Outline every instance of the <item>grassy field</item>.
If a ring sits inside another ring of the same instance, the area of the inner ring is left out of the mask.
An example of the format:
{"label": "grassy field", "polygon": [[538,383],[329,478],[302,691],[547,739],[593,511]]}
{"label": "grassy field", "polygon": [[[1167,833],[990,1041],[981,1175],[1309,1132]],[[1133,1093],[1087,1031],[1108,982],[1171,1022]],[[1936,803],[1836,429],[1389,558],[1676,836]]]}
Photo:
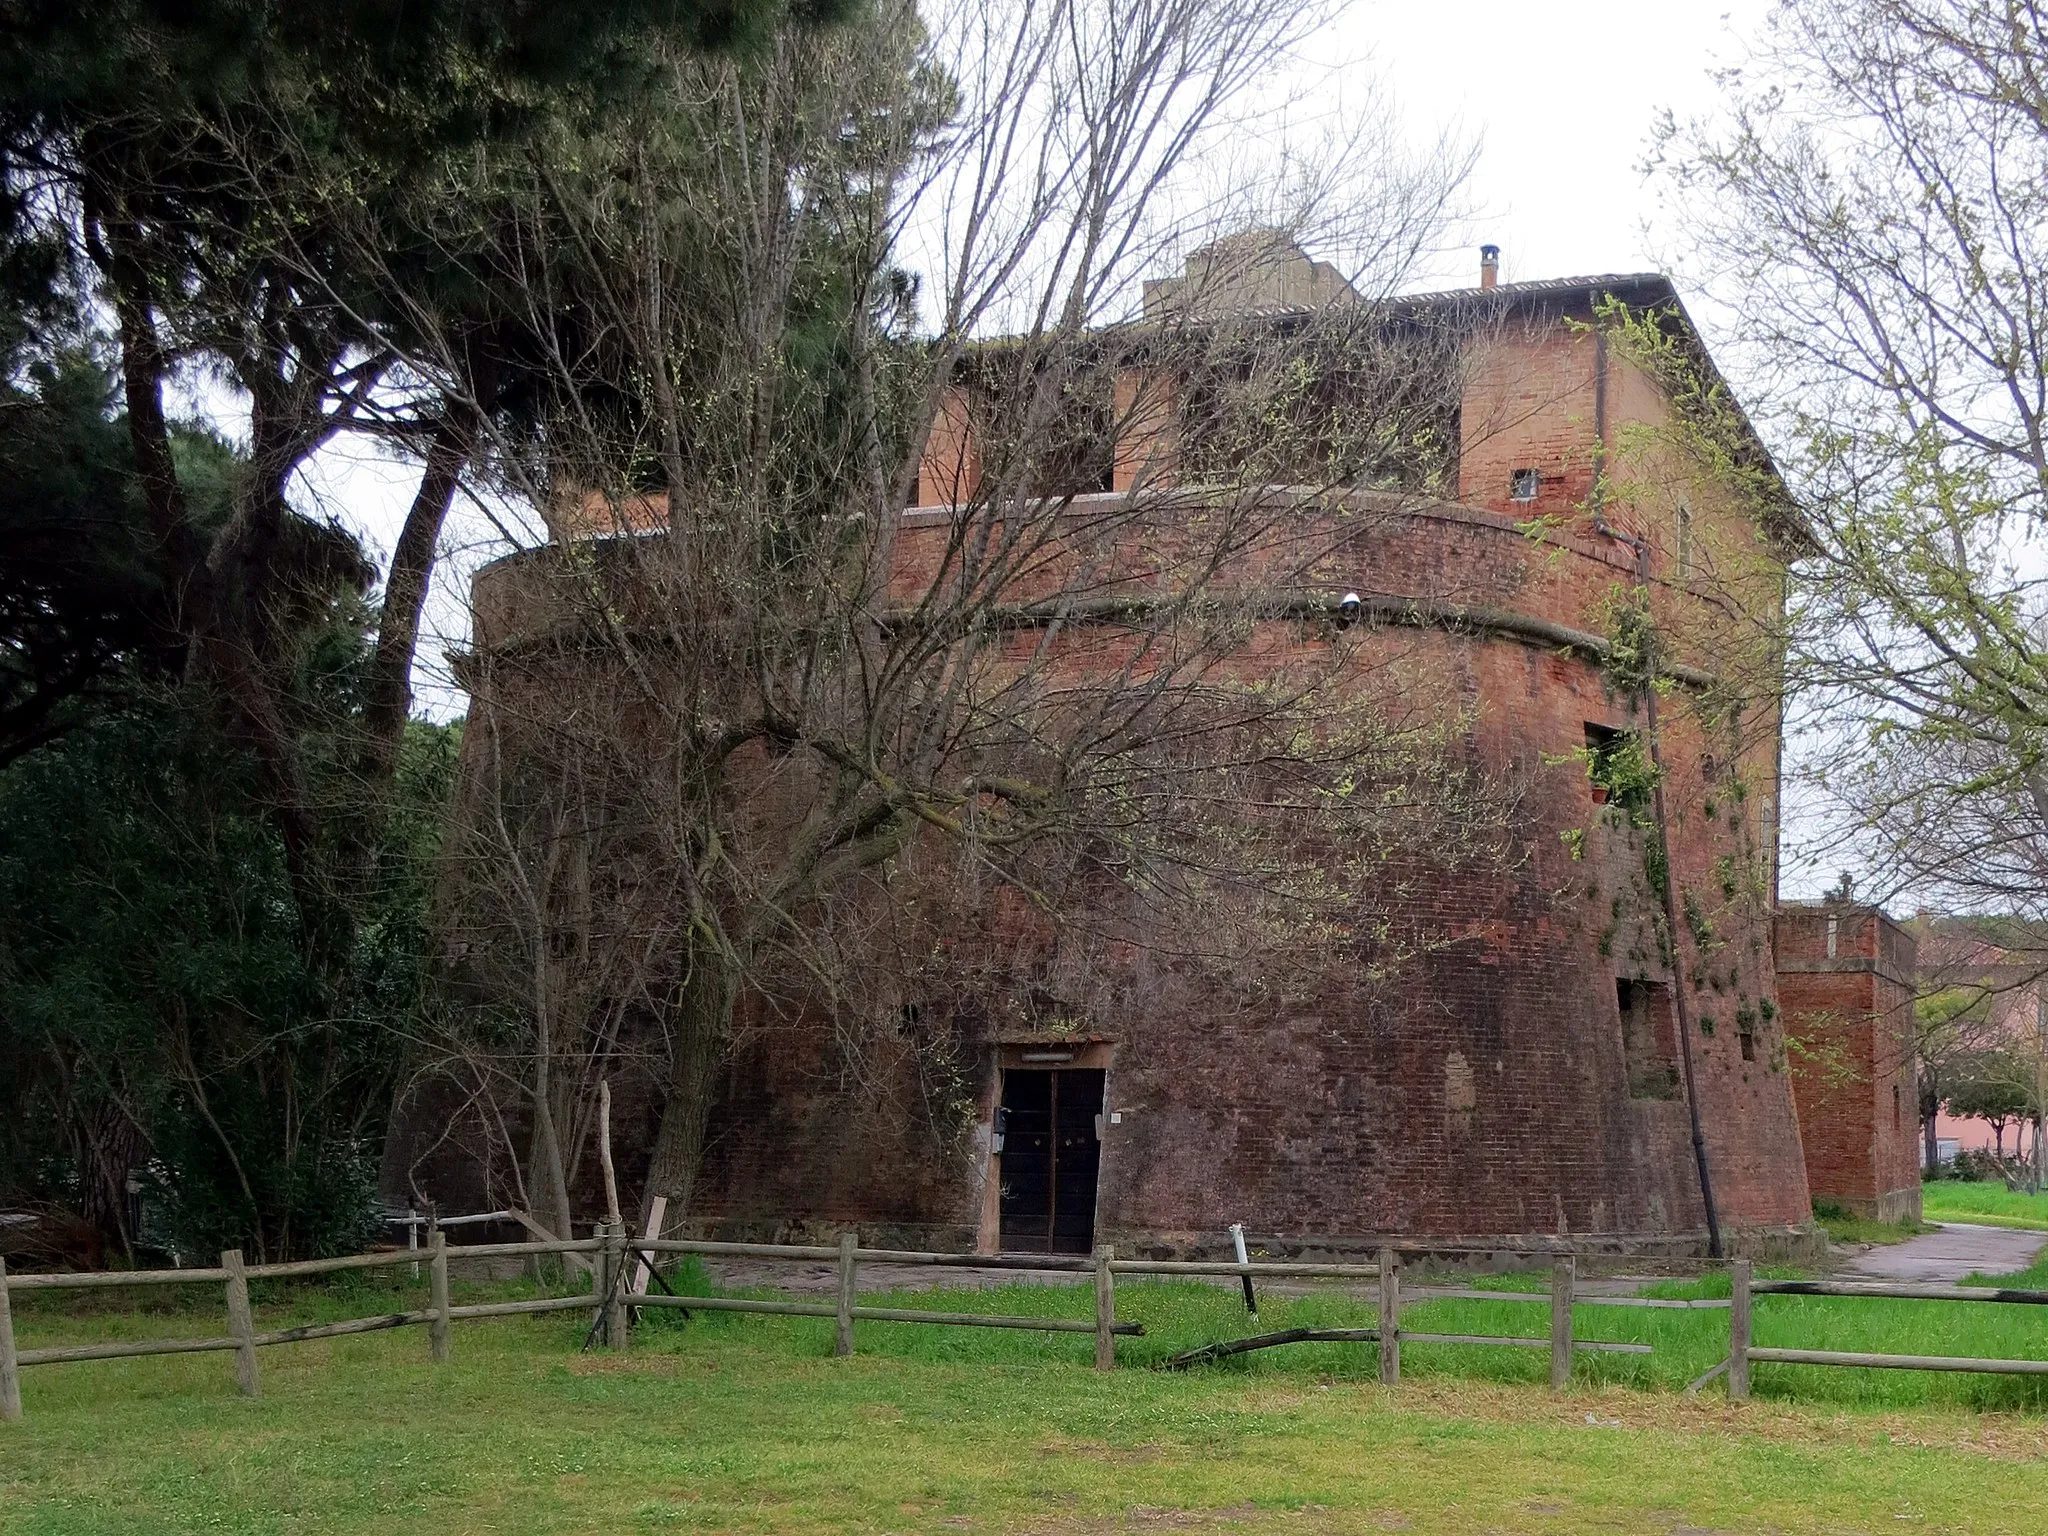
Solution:
{"label": "grassy field", "polygon": [[[650,1315],[625,1357],[577,1354],[583,1323],[568,1318],[460,1325],[453,1365],[431,1367],[422,1329],[265,1350],[263,1400],[236,1399],[226,1356],[188,1356],[29,1369],[24,1423],[0,1428],[0,1528],[15,1536],[124,1532],[472,1533],[586,1531],[1226,1531],[1740,1529],[2032,1530],[2048,1517],[2048,1403],[2036,1382],[1762,1366],[1748,1407],[1671,1391],[1725,1349],[1725,1312],[1581,1308],[1580,1335],[1654,1342],[1653,1357],[1581,1357],[1583,1383],[1555,1400],[1541,1386],[1545,1352],[1409,1345],[1399,1389],[1378,1387],[1371,1346],[1296,1347],[1184,1375],[1144,1369],[1180,1347],[1249,1330],[1232,1292],[1197,1284],[1122,1286],[1118,1312],[1147,1321],[1149,1337],[1121,1342],[1118,1373],[1093,1373],[1087,1337],[861,1324],[856,1359],[831,1360],[829,1322],[716,1315]],[[2031,1308],[1767,1298],[1759,1303],[1758,1342],[2048,1355],[2048,1319]],[[197,1310],[88,1311],[38,1298],[19,1307],[22,1343],[214,1331],[208,1295]],[[361,1285],[259,1294],[260,1326],[390,1310],[414,1293]],[[1543,1306],[1444,1301],[1405,1314],[1415,1330],[1542,1332]],[[1085,1315],[1087,1296],[1069,1288],[1020,1286],[901,1300],[958,1309]],[[1323,1295],[1264,1305],[1259,1327],[1368,1321],[1361,1301]]]}
{"label": "grassy field", "polygon": [[1940,1180],[1923,1183],[1923,1216],[1930,1221],[1956,1221],[2048,1231],[2048,1194],[2030,1195],[2009,1191],[2001,1184],[1990,1182],[1962,1182]]}

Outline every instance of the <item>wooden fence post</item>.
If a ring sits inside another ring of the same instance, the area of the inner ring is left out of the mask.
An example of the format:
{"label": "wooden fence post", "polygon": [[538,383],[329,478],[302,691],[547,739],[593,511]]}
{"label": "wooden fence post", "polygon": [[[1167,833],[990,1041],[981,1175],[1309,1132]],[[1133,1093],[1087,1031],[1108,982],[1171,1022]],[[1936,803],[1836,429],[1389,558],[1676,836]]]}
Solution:
{"label": "wooden fence post", "polygon": [[429,1337],[431,1357],[435,1363],[446,1363],[451,1356],[450,1288],[447,1249],[445,1234],[437,1225],[430,1239],[431,1305],[434,1313],[429,1323]]}
{"label": "wooden fence post", "polygon": [[1728,1394],[1731,1401],[1743,1401],[1749,1397],[1750,1383],[1749,1353],[1752,1332],[1751,1260],[1735,1260],[1731,1266],[1731,1292]]}
{"label": "wooden fence post", "polygon": [[260,1396],[260,1383],[254,1338],[253,1318],[243,1255],[240,1249],[229,1249],[221,1254],[220,1265],[227,1273],[225,1290],[230,1335],[235,1341],[235,1369],[237,1389],[245,1397],[254,1398]]}
{"label": "wooden fence post", "polygon": [[19,1383],[19,1370],[12,1324],[5,1258],[0,1256],[0,1421],[16,1421],[22,1417]]}
{"label": "wooden fence post", "polygon": [[1379,1249],[1379,1311],[1378,1324],[1379,1379],[1384,1384],[1397,1384],[1400,1376],[1399,1261],[1396,1251],[1389,1247]]}
{"label": "wooden fence post", "polygon": [[1095,1268],[1095,1368],[1099,1371],[1112,1371],[1115,1367],[1115,1333],[1114,1276],[1111,1267],[1114,1255],[1113,1245],[1102,1245],[1097,1250]]}
{"label": "wooden fence post", "polygon": [[590,1254],[593,1296],[595,1303],[590,1335],[585,1344],[587,1350],[593,1340],[601,1346],[609,1346],[607,1297],[609,1293],[609,1252],[603,1241],[608,1231],[607,1224],[601,1221],[593,1224],[593,1236],[599,1240],[599,1246]]}
{"label": "wooden fence post", "polygon": [[834,1353],[838,1357],[848,1357],[854,1353],[854,1324],[853,1313],[856,1283],[856,1234],[850,1230],[841,1234],[839,1249],[838,1274],[837,1319]]}
{"label": "wooden fence post", "polygon": [[629,1330],[626,1315],[626,1299],[628,1243],[625,1225],[621,1223],[607,1223],[604,1251],[608,1258],[604,1299],[604,1333],[607,1346],[618,1351],[627,1348]]}
{"label": "wooden fence post", "polygon": [[1573,1328],[1573,1306],[1575,1295],[1575,1256],[1565,1255],[1554,1260],[1551,1283],[1551,1359],[1550,1382],[1552,1390],[1561,1391],[1567,1386],[1572,1368]]}

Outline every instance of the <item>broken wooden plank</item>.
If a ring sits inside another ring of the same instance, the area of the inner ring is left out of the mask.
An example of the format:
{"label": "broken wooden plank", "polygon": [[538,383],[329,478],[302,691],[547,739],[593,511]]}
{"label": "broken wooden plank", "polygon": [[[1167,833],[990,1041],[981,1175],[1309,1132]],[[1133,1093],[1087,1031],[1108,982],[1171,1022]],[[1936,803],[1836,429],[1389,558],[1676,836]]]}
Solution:
{"label": "broken wooden plank", "polygon": [[1174,1355],[1162,1363],[1162,1369],[1179,1370],[1252,1351],[1305,1342],[1360,1343],[1379,1341],[1378,1328],[1352,1329],[1323,1329],[1299,1327],[1212,1344]]}
{"label": "broken wooden plank", "polygon": [[[565,1242],[542,1225],[527,1212],[514,1208],[509,1213],[512,1219],[531,1233],[540,1242],[552,1244]],[[572,1268],[587,1274],[596,1272],[594,1264],[580,1253],[561,1249],[561,1254],[566,1264]],[[475,1245],[480,1248],[488,1245]]]}

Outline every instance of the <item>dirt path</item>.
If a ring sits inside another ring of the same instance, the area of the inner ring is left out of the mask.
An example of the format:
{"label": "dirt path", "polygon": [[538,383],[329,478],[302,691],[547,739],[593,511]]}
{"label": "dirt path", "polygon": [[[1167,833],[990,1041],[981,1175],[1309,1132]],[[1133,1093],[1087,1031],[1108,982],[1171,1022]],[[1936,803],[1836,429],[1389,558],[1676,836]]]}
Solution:
{"label": "dirt path", "polygon": [[1844,1267],[1844,1277],[1931,1284],[1956,1283],[1974,1271],[1999,1275],[2025,1269],[2048,1240],[2046,1233],[1951,1222],[1900,1244],[1872,1247]]}

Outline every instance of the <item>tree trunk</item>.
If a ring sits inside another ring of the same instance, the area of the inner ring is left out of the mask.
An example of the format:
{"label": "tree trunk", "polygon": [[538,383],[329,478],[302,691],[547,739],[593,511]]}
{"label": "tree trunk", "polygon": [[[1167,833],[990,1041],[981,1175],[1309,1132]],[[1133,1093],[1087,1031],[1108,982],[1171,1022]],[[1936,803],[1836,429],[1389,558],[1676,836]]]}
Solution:
{"label": "tree trunk", "polygon": [[1932,1177],[1938,1170],[1937,1110],[1929,1109],[1923,1117],[1924,1159],[1926,1176]]}
{"label": "tree trunk", "polygon": [[363,772],[371,788],[380,793],[392,775],[411,702],[410,673],[416,650],[421,615],[433,568],[438,539],[469,456],[471,430],[466,411],[451,400],[429,444],[422,478],[393,550],[380,613],[376,645],[363,708]]}
{"label": "tree trunk", "polygon": [[556,1112],[556,1086],[553,1079],[554,1054],[553,1025],[555,999],[547,957],[545,924],[535,923],[533,979],[536,1030],[533,1084],[533,1156],[528,1182],[547,1202],[546,1215],[553,1230],[564,1239],[570,1238],[571,1209],[567,1185],[567,1172]]}
{"label": "tree trunk", "polygon": [[654,1197],[667,1197],[663,1233],[679,1229],[689,1212],[702,1154],[712,1092],[730,1031],[740,978],[729,957],[698,955],[691,979],[684,985],[678,1009],[672,1061],[659,1129],[640,1206],[640,1221],[643,1227]]}
{"label": "tree trunk", "polygon": [[550,1093],[536,1095],[533,1164],[529,1181],[545,1202],[543,1213],[549,1228],[565,1239],[571,1236],[572,1209],[566,1181],[566,1169]]}

